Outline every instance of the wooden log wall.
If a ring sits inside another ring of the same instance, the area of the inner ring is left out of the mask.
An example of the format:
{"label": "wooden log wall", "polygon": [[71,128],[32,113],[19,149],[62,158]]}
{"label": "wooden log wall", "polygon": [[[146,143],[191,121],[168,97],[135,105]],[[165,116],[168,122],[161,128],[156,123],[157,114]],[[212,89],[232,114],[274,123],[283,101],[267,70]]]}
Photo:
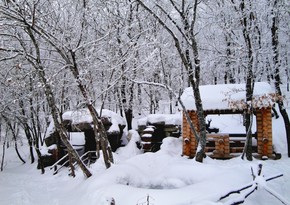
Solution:
{"label": "wooden log wall", "polygon": [[272,132],[272,119],[271,108],[262,108],[264,109],[257,110],[256,114],[257,134],[257,139],[258,153],[260,157],[270,157],[273,155],[273,151]]}

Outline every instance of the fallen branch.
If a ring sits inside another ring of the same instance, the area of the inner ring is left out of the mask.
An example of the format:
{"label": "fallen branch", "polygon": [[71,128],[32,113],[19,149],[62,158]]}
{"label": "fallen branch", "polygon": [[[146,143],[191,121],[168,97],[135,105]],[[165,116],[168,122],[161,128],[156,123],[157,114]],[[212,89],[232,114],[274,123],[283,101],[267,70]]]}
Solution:
{"label": "fallen branch", "polygon": [[[262,175],[261,177],[262,170],[262,166],[260,163],[258,166],[257,176],[253,171],[253,169],[251,169],[252,174],[253,178],[253,182],[252,183],[241,188],[230,192],[225,195],[224,195],[217,201],[220,201],[228,197],[233,194],[240,194],[242,195],[238,197],[233,200],[228,201],[226,204],[236,205],[239,204],[244,203],[245,199],[257,190],[259,186],[263,187],[265,190],[277,199],[282,203],[286,205],[290,205],[290,203],[285,200],[282,196],[271,189],[264,184],[266,182],[283,176],[283,174],[279,174],[271,177],[265,178]],[[247,192],[243,194],[240,193],[245,190],[246,190],[247,190]]]}
{"label": "fallen branch", "polygon": [[283,197],[278,193],[266,186],[266,187],[263,188],[267,191],[267,192],[273,196],[283,204],[285,205],[289,205],[290,203],[286,201],[288,200],[284,199],[284,197]]}
{"label": "fallen branch", "polygon": [[236,199],[231,200],[224,204],[235,205],[236,205],[244,203],[246,198],[248,197],[258,189],[256,188],[258,188],[256,184],[254,184],[251,186],[250,187],[249,191],[248,189],[246,193],[242,194],[238,197],[234,198]]}
{"label": "fallen branch", "polygon": [[[219,201],[224,199],[228,197],[233,194],[239,194],[243,191],[251,187],[252,187],[253,183],[250,184],[245,186],[239,189],[232,191],[221,197],[220,197]],[[280,175],[276,175],[265,179],[265,181],[270,181],[272,180],[283,176],[283,174],[278,174]]]}

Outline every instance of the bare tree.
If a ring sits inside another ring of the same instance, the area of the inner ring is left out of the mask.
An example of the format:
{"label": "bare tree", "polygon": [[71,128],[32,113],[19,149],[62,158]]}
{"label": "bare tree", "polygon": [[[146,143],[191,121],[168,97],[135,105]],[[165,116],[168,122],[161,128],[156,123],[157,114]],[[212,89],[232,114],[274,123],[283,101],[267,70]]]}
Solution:
{"label": "bare tree", "polygon": [[[4,18],[8,21],[17,22],[20,30],[24,32],[28,38],[31,43],[31,47],[28,48],[25,39],[21,39],[17,36],[13,37],[18,40],[20,47],[19,49],[15,49],[14,52],[19,54],[23,56],[37,72],[39,78],[43,85],[44,92],[49,106],[51,110],[51,114],[54,122],[55,127],[59,134],[60,138],[66,147],[68,151],[80,167],[86,176],[89,177],[92,175],[85,165],[80,159],[78,155],[69,142],[66,132],[63,127],[61,122],[59,120],[59,114],[54,95],[53,90],[47,79],[44,65],[42,59],[40,44],[39,40],[35,34],[33,28],[35,24],[35,10],[39,2],[35,2],[31,4],[24,2],[24,5],[21,5],[14,2],[6,2],[5,4],[0,6],[0,10]],[[31,13],[24,9],[25,5],[32,9]],[[6,48],[6,52],[10,51]]]}
{"label": "bare tree", "polygon": [[[193,1],[185,1],[187,0],[178,1],[170,0],[169,7],[169,12],[166,7],[166,4],[162,5],[158,2],[150,2],[150,4],[145,4],[142,0],[137,0],[138,3],[158,21],[165,30],[169,33],[173,40],[176,48],[178,52],[183,65],[186,68],[189,81],[193,89],[193,90],[200,128],[199,146],[195,157],[197,161],[202,162],[205,154],[206,136],[206,126],[201,98],[199,89],[200,79],[200,69],[201,71],[200,59],[196,37],[195,29],[199,2],[197,0]],[[178,14],[178,18],[174,19],[171,15],[172,10]],[[162,14],[164,18],[158,15],[157,9]],[[154,10],[155,7],[157,10]],[[170,22],[169,24],[166,22]]]}

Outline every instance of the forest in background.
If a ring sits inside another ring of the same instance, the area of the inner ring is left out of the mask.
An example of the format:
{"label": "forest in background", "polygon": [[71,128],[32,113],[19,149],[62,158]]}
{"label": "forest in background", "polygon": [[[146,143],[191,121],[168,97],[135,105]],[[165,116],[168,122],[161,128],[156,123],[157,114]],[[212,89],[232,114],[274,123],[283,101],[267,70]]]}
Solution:
{"label": "forest in background", "polygon": [[[285,0],[264,0],[260,1],[242,0],[219,0],[215,1],[203,0],[199,1],[187,0],[180,1],[168,0],[141,1],[125,0],[94,1],[88,0],[77,1],[69,0],[46,1],[42,0],[3,0],[0,4],[0,79],[1,99],[0,106],[1,120],[0,125],[1,141],[16,141],[19,129],[23,128],[31,144],[37,147],[43,144],[43,137],[51,120],[50,116],[52,112],[59,116],[65,111],[81,108],[90,103],[99,108],[105,108],[119,113],[127,119],[128,129],[132,128],[131,122],[134,115],[143,115],[160,112],[174,113],[177,100],[184,88],[189,86],[199,78],[199,85],[233,83],[245,83],[259,81],[267,81],[284,92],[289,92],[290,76],[289,62],[290,54],[290,2]],[[200,74],[194,70],[188,70],[180,51],[194,67],[199,67]],[[180,45],[181,51],[175,46]],[[190,48],[195,52],[189,53]],[[147,11],[142,3],[146,5]]]}

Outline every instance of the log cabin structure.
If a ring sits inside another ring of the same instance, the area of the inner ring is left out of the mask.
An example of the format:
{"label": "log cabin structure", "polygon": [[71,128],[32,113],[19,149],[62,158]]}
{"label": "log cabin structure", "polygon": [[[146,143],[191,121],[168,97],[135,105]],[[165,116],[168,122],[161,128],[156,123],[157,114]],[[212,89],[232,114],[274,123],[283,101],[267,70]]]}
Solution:
{"label": "log cabin structure", "polygon": [[[206,85],[204,86],[200,86],[200,89],[203,106],[205,116],[209,115],[242,114],[246,112],[246,103],[250,103],[253,108],[256,121],[256,132],[252,136],[253,141],[255,141],[253,149],[253,155],[259,158],[271,158],[275,157],[274,154],[272,137],[272,107],[276,101],[276,96],[268,83],[260,82],[255,83],[252,102],[246,102],[245,84]],[[237,153],[242,153],[247,134],[218,133],[213,134],[207,134],[207,141],[206,152],[211,152],[210,156],[214,158],[220,158],[224,159],[233,157]],[[188,122],[187,122],[184,112],[183,115],[182,125],[183,147],[183,155],[193,158],[195,156],[197,147],[197,142]],[[199,126],[192,89],[187,87],[182,95],[181,99],[184,104],[192,122],[198,133],[199,131]]]}
{"label": "log cabin structure", "polygon": [[[86,153],[91,152],[95,152],[97,148],[95,135],[93,127],[93,120],[90,113],[88,109],[82,107],[82,109],[64,112],[62,116],[62,125],[65,129],[67,131],[68,139],[73,147],[78,153],[80,157],[81,156]],[[126,126],[126,122],[124,118],[112,111],[105,109],[102,110],[102,115],[100,118],[105,128],[109,143],[112,151],[116,151],[120,147],[122,143],[123,131]],[[67,153],[66,148],[62,142],[58,140],[59,136],[58,132],[54,129],[54,123],[52,122],[49,127],[47,136],[45,138],[45,144],[48,148],[48,153],[42,156],[42,159],[44,163],[44,166],[51,166],[56,162],[64,157]],[[95,153],[93,154],[95,157]]]}

